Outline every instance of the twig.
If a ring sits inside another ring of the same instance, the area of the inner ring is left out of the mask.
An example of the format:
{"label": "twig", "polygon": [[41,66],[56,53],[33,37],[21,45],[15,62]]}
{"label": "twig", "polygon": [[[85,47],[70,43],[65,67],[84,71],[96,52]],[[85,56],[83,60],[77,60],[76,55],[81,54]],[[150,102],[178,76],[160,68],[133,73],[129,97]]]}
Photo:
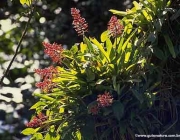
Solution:
{"label": "twig", "polygon": [[21,46],[23,40],[27,32],[28,27],[32,18],[34,11],[33,7],[30,11],[28,19],[28,22],[27,22],[22,35],[19,41],[14,55],[8,66],[1,79],[0,83],[0,87],[4,86],[3,85],[3,81],[6,76],[7,76],[10,69],[18,53]]}

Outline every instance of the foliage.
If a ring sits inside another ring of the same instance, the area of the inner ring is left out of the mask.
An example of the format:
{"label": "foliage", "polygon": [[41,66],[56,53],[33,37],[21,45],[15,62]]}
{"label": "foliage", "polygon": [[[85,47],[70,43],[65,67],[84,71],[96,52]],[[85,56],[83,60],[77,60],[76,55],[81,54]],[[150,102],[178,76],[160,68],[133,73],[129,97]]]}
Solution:
{"label": "foliage", "polygon": [[[159,59],[164,60],[169,56],[169,52],[173,57],[174,58],[176,58],[176,55],[179,54],[179,50],[175,52],[175,47],[174,47],[171,39],[167,30],[168,27],[165,25],[168,24],[168,14],[170,13],[174,13],[175,9],[169,7],[171,3],[171,1],[166,1],[162,0],[157,1],[145,0],[146,1],[140,0],[139,4],[135,1],[133,2],[134,6],[135,7],[130,10],[125,11],[127,12],[123,12],[115,10],[109,10],[112,12],[117,15],[124,16],[123,20],[130,26],[134,27],[138,27],[138,31],[141,35],[142,33],[142,38],[147,38],[146,43],[147,48],[150,48],[151,50]],[[161,44],[160,40],[166,41],[165,45]]]}
{"label": "foliage", "polygon": [[[87,37],[85,33],[88,27],[85,19],[81,17],[78,9],[72,7],[71,11],[73,18],[73,25],[78,34],[83,37],[83,42],[76,44],[70,49],[64,50],[59,53],[61,63],[55,64],[55,67],[51,67],[44,69],[37,69],[36,72],[41,75],[43,82],[37,83],[37,86],[42,89],[43,93],[35,93],[33,94],[41,99],[30,109],[36,109],[37,113],[45,112],[47,120],[43,121],[28,128],[21,132],[26,135],[32,134],[32,139],[60,139],[64,140],[79,139],[119,139],[135,139],[135,134],[146,134],[155,133],[159,131],[166,132],[169,128],[169,124],[161,119],[161,116],[156,115],[158,107],[157,104],[163,100],[157,98],[161,93],[160,86],[163,82],[161,73],[164,66],[157,68],[158,63],[152,63],[153,55],[165,62],[170,55],[175,58],[179,52],[175,50],[171,39],[168,34],[162,34],[168,12],[173,12],[170,7],[171,1],[160,1],[146,0],[148,1],[133,2],[134,6],[133,8],[124,12],[113,10],[109,10],[113,13],[125,17],[119,21],[116,16],[112,16],[108,24],[108,30],[104,31],[100,36],[101,42],[94,37]],[[161,42],[158,42],[160,38],[164,38],[165,42],[161,48],[158,47]],[[178,113],[168,106],[167,112],[174,114]],[[168,102],[175,109],[175,104],[172,97]],[[52,58],[58,50],[54,49],[49,56]],[[174,125],[177,115],[172,115],[171,119]],[[49,48],[53,48],[55,44],[49,44]],[[33,118],[31,123],[37,121]],[[159,53],[167,55],[160,56]],[[46,133],[39,133],[46,130]],[[48,46],[43,43],[46,48]]]}
{"label": "foliage", "polygon": [[[100,36],[100,41],[94,37],[88,37],[85,33],[89,30],[87,22],[81,15],[79,10],[75,8],[70,9],[73,17],[73,25],[79,36],[83,38],[82,42],[74,44],[70,49],[64,49],[62,44],[51,43],[42,42],[45,49],[45,53],[50,56],[53,61],[53,66],[43,69],[36,69],[35,72],[41,76],[42,81],[35,84],[43,93],[34,93],[34,96],[40,98],[38,102],[33,105],[30,109],[35,109],[37,114],[33,116],[29,123],[27,123],[27,128],[21,132],[25,135],[32,135],[31,139],[53,139],[57,140],[88,139],[135,139],[135,134],[164,134],[172,128],[176,129],[175,125],[178,119],[177,112],[177,102],[172,96],[172,94],[168,88],[169,84],[173,84],[173,80],[178,80],[169,74],[169,69],[164,67],[169,65],[169,59],[175,61],[179,56],[179,50],[174,44],[178,42],[171,34],[168,30],[169,28],[168,23],[170,18],[172,22],[178,18],[176,9],[172,8],[173,4],[169,1],[161,0],[157,1],[153,0],[147,0],[138,2],[133,1],[134,7],[125,12],[114,10],[109,10],[113,13],[124,17],[121,21],[116,16],[112,16],[108,23],[108,28]],[[175,27],[179,25],[177,21]],[[170,83],[166,81],[170,79]]]}
{"label": "foliage", "polygon": [[[42,50],[41,42],[44,40],[50,40],[53,42],[62,43],[64,47],[70,48],[72,44],[76,41],[80,40],[81,38],[75,35],[75,32],[71,26],[71,18],[69,15],[69,7],[76,7],[80,8],[83,12],[83,16],[87,19],[89,23],[96,25],[96,26],[91,28],[88,33],[91,34],[97,35],[106,28],[106,22],[108,21],[111,14],[106,11],[111,7],[121,9],[125,9],[126,5],[123,4],[123,1],[115,0],[114,1],[108,0],[102,3],[100,1],[92,0],[78,0],[74,1],[70,0],[52,0],[37,0],[37,4],[33,4],[33,6],[36,6],[35,11],[26,35],[24,39],[18,54],[8,74],[4,80],[4,85],[1,90],[0,97],[0,107],[1,105],[0,113],[2,124],[0,128],[1,133],[0,135],[0,139],[13,139],[17,138],[22,140],[25,136],[19,133],[25,128],[25,123],[30,119],[31,115],[34,111],[28,109],[37,101],[37,97],[32,97],[32,93],[35,89],[34,84],[38,81],[39,77],[33,72],[34,68],[43,67],[49,65],[49,61],[46,60]],[[29,6],[20,4],[19,0],[1,0],[0,7],[0,24],[2,25],[0,29],[0,47],[0,64],[1,62],[0,71],[0,78],[7,68],[8,64],[15,52],[16,45],[17,45],[23,32],[25,26],[27,22]],[[6,30],[3,28],[6,27]]]}

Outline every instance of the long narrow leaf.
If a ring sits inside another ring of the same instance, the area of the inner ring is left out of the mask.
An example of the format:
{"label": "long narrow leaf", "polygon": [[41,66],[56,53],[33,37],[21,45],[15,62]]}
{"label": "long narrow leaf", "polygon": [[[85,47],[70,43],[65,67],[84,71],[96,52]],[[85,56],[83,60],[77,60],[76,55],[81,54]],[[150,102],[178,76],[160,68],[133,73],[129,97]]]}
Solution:
{"label": "long narrow leaf", "polygon": [[90,38],[90,39],[98,48],[105,57],[106,58],[109,63],[110,61],[109,57],[107,53],[104,49],[102,45],[94,38]]}
{"label": "long narrow leaf", "polygon": [[164,38],[167,45],[171,54],[173,57],[174,58],[176,58],[176,56],[173,44],[169,36],[170,35],[164,34]]}

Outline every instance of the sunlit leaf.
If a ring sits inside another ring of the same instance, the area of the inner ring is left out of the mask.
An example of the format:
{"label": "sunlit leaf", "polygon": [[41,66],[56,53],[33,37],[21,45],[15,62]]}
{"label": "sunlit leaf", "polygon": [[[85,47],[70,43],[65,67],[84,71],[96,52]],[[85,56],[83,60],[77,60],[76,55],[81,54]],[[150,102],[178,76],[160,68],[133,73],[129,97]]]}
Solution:
{"label": "sunlit leaf", "polygon": [[109,63],[110,61],[109,57],[101,44],[94,38],[90,38],[90,39],[98,48],[105,57],[106,58]]}
{"label": "sunlit leaf", "polygon": [[108,10],[114,14],[122,16],[126,16],[127,14],[127,12],[115,10],[113,9]]}
{"label": "sunlit leaf", "polygon": [[39,101],[33,105],[30,109],[35,109],[39,107],[39,106],[43,106],[48,104],[47,103],[40,101]]}
{"label": "sunlit leaf", "polygon": [[43,140],[43,135],[40,133],[35,133],[31,139],[29,140]]}
{"label": "sunlit leaf", "polygon": [[60,106],[59,113],[64,113],[64,109],[65,110],[62,106],[61,108]]}
{"label": "sunlit leaf", "polygon": [[20,0],[20,2],[23,6],[25,4],[29,6],[32,4],[32,0]]}
{"label": "sunlit leaf", "polygon": [[141,10],[142,6],[138,3],[139,2],[133,1],[133,4],[136,9],[137,10]]}
{"label": "sunlit leaf", "polygon": [[33,95],[38,97],[49,101],[53,101],[55,99],[44,94],[37,93],[33,93]]}
{"label": "sunlit leaf", "polygon": [[78,48],[77,45],[75,45],[71,47],[70,51],[74,54],[78,52]]}
{"label": "sunlit leaf", "polygon": [[108,38],[106,41],[106,43],[107,53],[111,61],[115,56],[115,48],[114,50],[113,45],[110,39]]}
{"label": "sunlit leaf", "polygon": [[101,35],[101,42],[105,42],[108,37],[108,31],[104,31]]}
{"label": "sunlit leaf", "polygon": [[81,140],[82,139],[80,131],[76,131],[76,140]]}
{"label": "sunlit leaf", "polygon": [[21,133],[25,135],[31,135],[35,133],[36,133],[36,129],[31,128],[27,128],[25,129],[21,132]]}
{"label": "sunlit leaf", "polygon": [[133,37],[137,30],[136,28],[126,40],[122,46],[122,48],[121,48],[119,46],[118,51],[119,53],[121,50],[122,49],[122,51],[124,51],[132,37]]}

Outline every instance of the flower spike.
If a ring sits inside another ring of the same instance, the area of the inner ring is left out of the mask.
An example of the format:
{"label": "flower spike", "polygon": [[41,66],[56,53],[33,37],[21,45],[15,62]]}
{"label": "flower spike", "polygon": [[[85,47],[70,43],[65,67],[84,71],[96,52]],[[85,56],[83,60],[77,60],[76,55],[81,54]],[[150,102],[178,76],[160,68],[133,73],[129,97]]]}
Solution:
{"label": "flower spike", "polygon": [[41,82],[36,83],[36,87],[37,87],[44,91],[45,92],[49,92],[52,88],[56,86],[56,84],[52,82],[53,77],[59,73],[56,68],[55,68],[52,66],[50,66],[50,67],[42,69],[35,69],[34,71],[38,74],[40,75],[41,79],[43,79],[43,81]]}
{"label": "flower spike", "polygon": [[72,23],[75,29],[79,36],[82,35],[84,35],[85,32],[88,32],[88,25],[84,17],[83,19],[80,14],[80,10],[75,8],[71,8],[71,14],[73,18],[73,23]]}
{"label": "flower spike", "polygon": [[116,16],[112,16],[108,24],[108,29],[110,33],[111,36],[113,37],[117,37],[122,34],[122,31],[124,28],[122,24],[121,25]]}
{"label": "flower spike", "polygon": [[52,44],[44,42],[42,43],[45,48],[44,52],[48,55],[50,56],[53,61],[53,62],[60,63],[61,63],[63,56],[62,57],[63,48],[61,44],[52,43],[54,44]]}

